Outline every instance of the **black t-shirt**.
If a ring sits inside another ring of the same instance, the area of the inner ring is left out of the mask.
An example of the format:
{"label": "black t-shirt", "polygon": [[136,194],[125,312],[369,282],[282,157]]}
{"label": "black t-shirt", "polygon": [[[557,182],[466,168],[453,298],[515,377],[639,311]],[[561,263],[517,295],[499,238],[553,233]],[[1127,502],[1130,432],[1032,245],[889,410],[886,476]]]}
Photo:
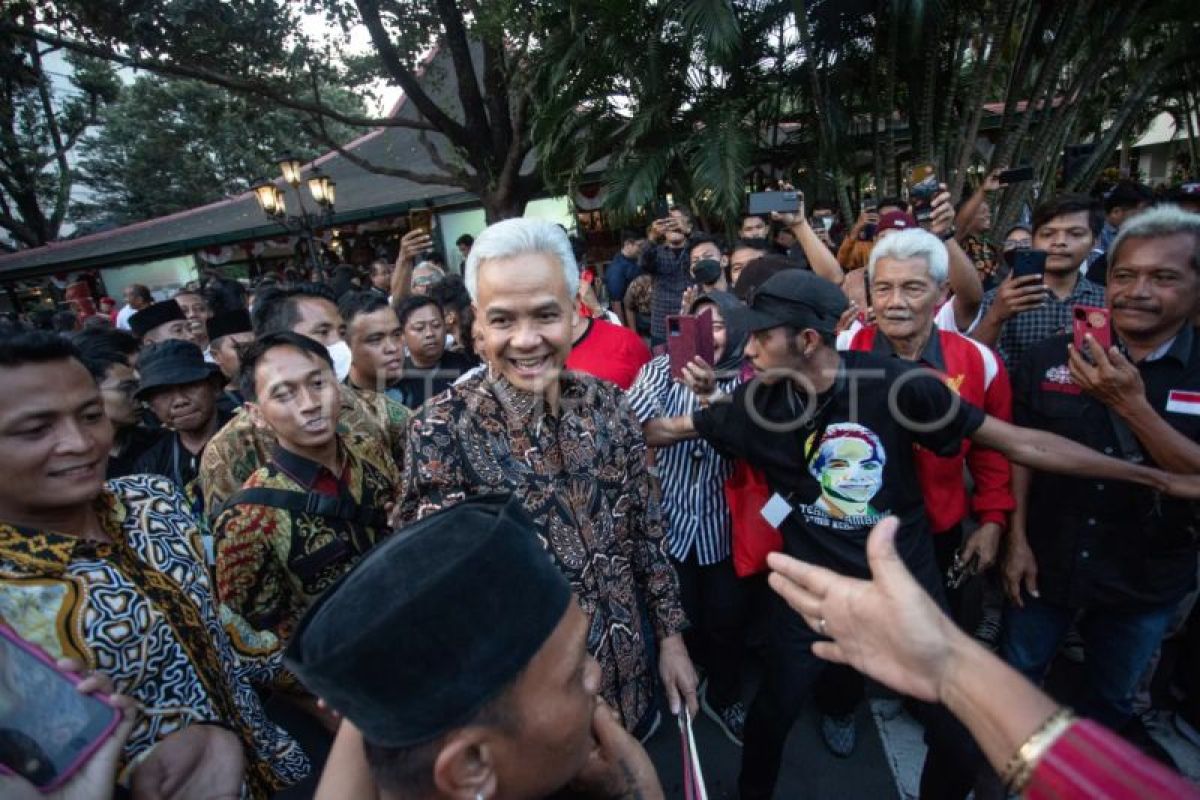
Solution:
{"label": "black t-shirt", "polygon": [[417,367],[408,356],[404,360],[404,377],[388,388],[398,390],[404,399],[403,404],[413,410],[423,405],[428,399],[437,395],[449,388],[461,375],[477,366],[479,362],[471,356],[462,352],[446,350],[435,367],[427,369]]}
{"label": "black t-shirt", "polygon": [[873,525],[885,516],[896,515],[901,521],[896,547],[916,577],[934,597],[941,597],[941,583],[933,557],[931,538],[913,456],[913,447],[918,444],[944,456],[958,453],[962,442],[984,422],[985,414],[953,393],[935,373],[898,360],[863,352],[846,352],[834,387],[815,400],[816,411],[809,422],[797,422],[806,414],[807,396],[785,380],[768,386],[756,380],[738,387],[730,399],[694,413],[693,420],[698,433],[725,456],[742,458],[763,472],[771,489],[786,498],[793,509],[780,526],[786,553],[858,578],[869,575],[864,545]]}
{"label": "black t-shirt", "polygon": [[167,434],[162,428],[151,430],[139,425],[135,425],[130,429],[119,434],[121,441],[121,449],[118,455],[110,455],[106,471],[106,478],[110,479],[122,477],[136,473],[135,466],[144,453]]}

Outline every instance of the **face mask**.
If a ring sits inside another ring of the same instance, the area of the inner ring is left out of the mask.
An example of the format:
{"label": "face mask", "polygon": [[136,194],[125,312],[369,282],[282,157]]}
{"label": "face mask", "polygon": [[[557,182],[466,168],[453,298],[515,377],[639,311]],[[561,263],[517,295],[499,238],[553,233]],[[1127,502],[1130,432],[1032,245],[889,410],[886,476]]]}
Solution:
{"label": "face mask", "polygon": [[702,259],[692,266],[692,275],[697,282],[704,285],[709,285],[715,283],[719,278],[721,274],[721,266],[718,261],[711,259]]}
{"label": "face mask", "polygon": [[339,382],[345,381],[350,371],[352,357],[350,349],[345,341],[340,340],[331,345],[326,346],[334,366],[335,374]]}

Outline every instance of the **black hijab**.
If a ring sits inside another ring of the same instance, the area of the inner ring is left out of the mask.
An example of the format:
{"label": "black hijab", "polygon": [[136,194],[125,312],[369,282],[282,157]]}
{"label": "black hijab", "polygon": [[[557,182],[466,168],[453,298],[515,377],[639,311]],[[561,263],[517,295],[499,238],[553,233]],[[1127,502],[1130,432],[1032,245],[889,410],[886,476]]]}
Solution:
{"label": "black hijab", "polygon": [[734,295],[724,291],[714,290],[696,297],[689,307],[689,314],[696,314],[698,306],[704,303],[711,303],[720,310],[726,329],[726,344],[720,360],[714,367],[719,376],[738,369],[743,359],[743,353],[749,334],[739,322],[739,315],[735,311],[743,305]]}

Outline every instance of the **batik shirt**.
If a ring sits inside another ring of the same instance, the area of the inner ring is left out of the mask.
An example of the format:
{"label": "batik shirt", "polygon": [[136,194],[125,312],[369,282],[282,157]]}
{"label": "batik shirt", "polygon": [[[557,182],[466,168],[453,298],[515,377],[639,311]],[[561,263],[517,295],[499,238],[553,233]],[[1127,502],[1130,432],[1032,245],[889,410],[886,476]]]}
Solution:
{"label": "batik shirt", "polygon": [[[218,509],[227,498],[242,487],[246,480],[260,467],[266,464],[275,445],[274,433],[256,427],[245,408],[240,408],[230,421],[206,445],[200,467],[200,481],[204,496],[204,508],[212,510]],[[402,464],[405,430],[409,415],[408,409],[378,393],[366,391],[360,393],[344,385],[339,387],[341,406],[338,422],[338,434],[353,434],[358,438],[377,439],[394,464]],[[381,461],[374,466],[387,470],[387,465]]]}
{"label": "batik shirt", "polygon": [[73,658],[111,677],[118,692],[134,697],[144,708],[123,751],[123,763],[133,761],[170,733],[194,723],[213,722],[230,728],[241,737],[246,754],[246,786],[251,796],[264,797],[305,777],[309,762],[297,742],[268,719],[251,684],[255,665],[239,660],[222,626],[194,521],[181,494],[168,479],[146,474],[111,480],[96,500],[96,510],[111,543],[0,524],[0,620],[54,658]]}
{"label": "batik shirt", "polygon": [[[559,413],[551,415],[540,398],[518,391],[503,379],[482,375],[466,379],[426,404],[423,415],[410,424],[404,471],[404,492],[399,513],[405,521],[417,520],[474,495],[500,492],[515,493],[535,520],[540,541],[568,579],[589,621],[588,647],[602,668],[601,695],[620,712],[628,728],[636,727],[651,708],[656,673],[649,661],[642,626],[644,606],[659,640],[679,633],[686,626],[676,576],[667,558],[661,515],[646,472],[646,449],[640,426],[617,387],[579,373],[563,372]],[[483,590],[504,591],[504,587],[479,587]]]}
{"label": "batik shirt", "polygon": [[[234,646],[243,658],[258,662],[264,670],[257,676],[284,690],[299,688],[282,666],[282,649],[305,611],[390,530],[384,525],[364,525],[348,520],[263,505],[239,503],[223,511],[216,520],[218,597],[229,612],[225,622]],[[384,505],[396,501],[399,483],[398,469],[377,441],[349,434],[339,440],[345,466],[338,476],[321,465],[276,446],[269,462],[249,478],[243,488],[264,488],[339,498],[358,508],[376,508],[385,521]]]}

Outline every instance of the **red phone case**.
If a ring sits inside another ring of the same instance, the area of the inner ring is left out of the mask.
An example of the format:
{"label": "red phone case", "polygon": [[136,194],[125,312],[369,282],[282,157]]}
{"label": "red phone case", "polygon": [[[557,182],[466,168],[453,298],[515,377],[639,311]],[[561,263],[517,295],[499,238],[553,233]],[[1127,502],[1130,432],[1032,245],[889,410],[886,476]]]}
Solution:
{"label": "red phone case", "polygon": [[1099,345],[1106,351],[1112,346],[1112,341],[1109,312],[1106,308],[1102,308],[1082,305],[1076,305],[1073,310],[1072,321],[1075,348],[1084,354],[1088,352],[1084,342],[1085,335],[1090,333]]}
{"label": "red phone case", "polygon": [[[116,707],[112,707],[105,696],[98,694],[88,695],[111,708],[112,713],[111,718],[99,735],[85,747],[81,749],[74,759],[51,781],[43,786],[36,787],[40,793],[47,793],[55,790],[67,782],[88,760],[103,743],[111,736],[121,720],[121,713]],[[80,676],[60,670],[52,659],[40,648],[24,640],[8,626],[0,623],[0,637],[4,638],[74,686],[83,681]],[[0,763],[0,773],[11,775],[17,774],[5,764]]]}
{"label": "red phone case", "polygon": [[698,356],[712,367],[714,346],[713,341],[712,314],[708,309],[697,315],[680,315],[667,317],[667,349],[672,377],[681,380],[684,366]]}

